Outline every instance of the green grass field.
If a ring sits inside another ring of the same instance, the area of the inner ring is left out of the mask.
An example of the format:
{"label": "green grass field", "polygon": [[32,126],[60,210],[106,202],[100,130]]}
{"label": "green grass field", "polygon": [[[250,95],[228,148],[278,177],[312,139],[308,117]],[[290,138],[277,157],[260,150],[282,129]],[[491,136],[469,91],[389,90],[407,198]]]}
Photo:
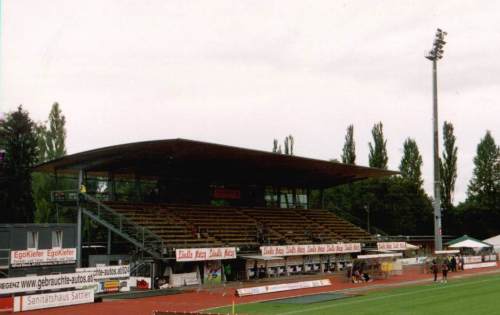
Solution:
{"label": "green grass field", "polygon": [[[385,314],[422,314],[429,315],[438,314],[442,315],[483,314],[500,314],[500,275],[494,275],[452,280],[445,284],[437,283],[418,285],[368,292],[364,292],[362,296],[353,297],[337,300],[305,304],[285,303],[278,301],[236,305],[236,314],[270,314],[281,315],[304,314]],[[206,312],[231,314],[231,307],[212,309]]]}

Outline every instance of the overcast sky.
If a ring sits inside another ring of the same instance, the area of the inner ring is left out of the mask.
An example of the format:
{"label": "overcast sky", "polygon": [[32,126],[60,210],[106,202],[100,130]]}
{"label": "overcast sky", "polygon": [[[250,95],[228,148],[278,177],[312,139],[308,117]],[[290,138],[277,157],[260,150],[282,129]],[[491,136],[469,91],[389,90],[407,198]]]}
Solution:
{"label": "overcast sky", "polygon": [[500,93],[500,29],[498,1],[236,1],[213,1],[35,0],[1,0],[0,112],[12,111],[21,103],[37,121],[45,120],[53,102],[59,102],[67,119],[67,144],[69,153],[110,145],[151,139],[186,138],[271,151],[273,138],[282,139],[289,134],[294,135],[297,155],[323,159],[340,158],[347,125],[354,124],[358,164],[368,165],[368,144],[373,124],[382,120],[387,141],[390,169],[397,169],[401,160],[403,142],[408,136],[416,139],[424,159],[424,178],[427,191],[432,193],[432,101],[431,62],[424,58],[424,53],[431,48],[436,26],[449,33],[443,60],[438,64],[440,133],[444,119],[454,124],[459,150],[457,183],[455,201],[463,201],[472,172],[476,146],[488,129],[500,143],[500,107],[496,99]]}

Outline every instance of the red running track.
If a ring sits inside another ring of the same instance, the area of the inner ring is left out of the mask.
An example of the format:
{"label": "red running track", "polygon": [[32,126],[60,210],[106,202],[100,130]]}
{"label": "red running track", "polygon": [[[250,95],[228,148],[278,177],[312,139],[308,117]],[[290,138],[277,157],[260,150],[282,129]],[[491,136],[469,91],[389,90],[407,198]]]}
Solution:
{"label": "red running track", "polygon": [[[430,282],[432,274],[424,274],[410,271],[400,276],[393,276],[389,279],[377,280],[369,283],[359,284],[353,284],[349,282],[341,282],[338,277],[332,278],[332,285],[324,287],[303,289],[284,292],[279,292],[253,296],[235,297],[235,288],[228,288],[224,290],[212,291],[188,292],[179,294],[136,299],[118,300],[114,300],[101,303],[88,304],[25,312],[21,313],[26,315],[45,314],[57,315],[62,314],[101,315],[151,315],[153,310],[170,311],[197,311],[220,306],[230,305],[233,301],[238,304],[305,295],[326,292],[351,288],[358,288],[385,285],[395,284],[428,279]],[[449,274],[449,278],[460,276],[478,274],[492,272],[500,272],[500,266],[498,267],[468,270]],[[264,284],[259,284],[245,283],[245,286],[252,286],[269,284],[269,281]],[[301,281],[291,279],[290,282]],[[330,278],[327,274],[323,278]]]}

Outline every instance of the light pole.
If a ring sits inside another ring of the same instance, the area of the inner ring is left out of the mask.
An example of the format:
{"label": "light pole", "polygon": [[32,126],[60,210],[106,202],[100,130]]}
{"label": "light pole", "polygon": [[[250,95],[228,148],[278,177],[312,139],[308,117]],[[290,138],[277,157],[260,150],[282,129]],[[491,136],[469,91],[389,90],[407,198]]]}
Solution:
{"label": "light pole", "polygon": [[442,250],[442,233],[441,210],[441,196],[439,155],[438,136],[438,113],[437,90],[437,61],[442,59],[444,51],[443,48],[446,43],[443,38],[447,35],[447,33],[438,28],[436,32],[433,48],[426,54],[426,58],[432,61],[433,69],[433,143],[434,165],[434,226],[435,250]]}

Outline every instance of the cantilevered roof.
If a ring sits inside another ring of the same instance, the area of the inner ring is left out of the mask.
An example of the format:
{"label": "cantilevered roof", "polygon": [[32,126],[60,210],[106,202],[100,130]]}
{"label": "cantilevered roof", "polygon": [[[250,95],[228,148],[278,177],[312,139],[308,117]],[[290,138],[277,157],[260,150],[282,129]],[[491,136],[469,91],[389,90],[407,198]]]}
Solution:
{"label": "cantilevered roof", "polygon": [[125,177],[166,178],[189,182],[203,182],[219,184],[239,184],[278,185],[317,188],[333,186],[373,177],[379,177],[397,174],[397,172],[314,159],[210,143],[181,139],[162,140],[131,143],[101,148],[74,154],[41,164],[35,167],[33,171],[56,173],[75,173],[82,169],[89,174],[105,176],[111,173],[115,176]]}

